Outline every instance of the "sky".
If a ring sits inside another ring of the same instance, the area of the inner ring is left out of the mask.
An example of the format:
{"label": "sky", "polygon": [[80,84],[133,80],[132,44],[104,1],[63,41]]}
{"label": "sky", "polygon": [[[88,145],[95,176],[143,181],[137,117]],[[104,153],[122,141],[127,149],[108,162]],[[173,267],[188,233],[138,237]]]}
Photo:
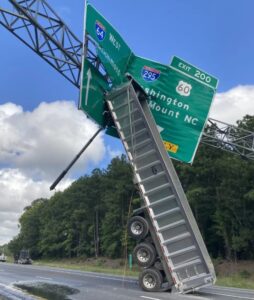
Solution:
{"label": "sky", "polygon": [[[81,112],[77,110],[79,90],[69,82],[0,25],[0,230],[0,245],[6,243],[18,233],[18,220],[24,208],[37,198],[50,197],[56,191],[50,192],[48,187],[97,129],[97,125],[90,120]],[[254,115],[254,41],[253,36],[254,20],[253,16],[254,6],[253,0],[135,0],[124,1],[108,0],[91,0],[90,2],[118,31],[135,54],[165,64],[169,64],[174,54],[220,79],[218,89],[209,117],[232,124],[247,114]],[[89,174],[94,167],[106,168],[111,159],[124,151],[120,141],[101,133],[56,190],[64,190],[74,180],[80,176]],[[48,2],[76,35],[82,41],[83,27],[84,0],[48,0]],[[7,0],[1,0],[0,8],[12,9]]]}

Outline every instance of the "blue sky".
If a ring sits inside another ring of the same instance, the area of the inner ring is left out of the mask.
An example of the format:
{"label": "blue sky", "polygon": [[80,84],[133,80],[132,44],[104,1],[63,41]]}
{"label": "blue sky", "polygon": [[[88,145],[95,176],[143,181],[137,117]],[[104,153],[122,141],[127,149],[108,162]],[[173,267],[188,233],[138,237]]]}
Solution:
{"label": "blue sky", "polygon": [[[118,30],[136,54],[167,64],[174,54],[203,69],[219,78],[219,92],[226,91],[239,84],[253,84],[254,79],[253,75],[254,63],[253,55],[254,51],[254,41],[253,36],[254,20],[252,15],[254,4],[253,0],[215,0],[211,1],[197,0],[160,0],[155,2],[150,0],[126,1],[105,0],[105,1],[94,0],[90,1]],[[1,101],[12,101],[23,106],[28,109],[32,109],[42,101],[53,101],[57,99],[78,100],[78,91],[55,71],[2,27],[0,27],[0,49],[1,65],[0,80],[1,84],[0,97]],[[83,14],[84,1],[56,0],[50,0],[50,4],[66,22],[77,36],[82,40]]]}
{"label": "blue sky", "polygon": [[[79,96],[79,90],[69,82],[0,25],[0,198],[6,200],[0,204],[0,226],[7,230],[0,237],[0,244],[9,240],[17,231],[17,220],[24,206],[37,197],[50,195],[48,189],[51,182],[79,150],[96,129],[95,125],[75,110]],[[254,20],[253,16],[254,0],[135,0],[124,1],[108,0],[91,0],[90,2],[118,31],[136,55],[142,56],[169,65],[172,56],[176,55],[219,79],[218,93],[216,97],[212,116],[229,123],[233,123],[247,113],[254,115],[254,41],[253,36]],[[77,175],[86,174],[94,167],[106,167],[113,156],[123,151],[120,141],[113,138],[102,135],[82,159],[60,188],[66,187]],[[78,37],[82,41],[84,4],[84,0],[48,0],[48,2]],[[0,2],[3,8],[11,8],[7,0]]]}

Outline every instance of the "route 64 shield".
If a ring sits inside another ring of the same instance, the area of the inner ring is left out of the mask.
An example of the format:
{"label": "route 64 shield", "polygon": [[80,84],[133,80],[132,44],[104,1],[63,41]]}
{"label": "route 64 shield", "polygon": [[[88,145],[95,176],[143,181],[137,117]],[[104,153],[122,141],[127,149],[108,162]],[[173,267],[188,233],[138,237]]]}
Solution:
{"label": "route 64 shield", "polygon": [[105,27],[98,21],[96,21],[95,26],[97,38],[101,41],[103,41],[105,37],[106,33]]}
{"label": "route 64 shield", "polygon": [[176,88],[176,92],[182,96],[187,96],[185,97],[189,96],[192,88],[191,84],[185,82],[181,80],[178,83],[177,87]]}

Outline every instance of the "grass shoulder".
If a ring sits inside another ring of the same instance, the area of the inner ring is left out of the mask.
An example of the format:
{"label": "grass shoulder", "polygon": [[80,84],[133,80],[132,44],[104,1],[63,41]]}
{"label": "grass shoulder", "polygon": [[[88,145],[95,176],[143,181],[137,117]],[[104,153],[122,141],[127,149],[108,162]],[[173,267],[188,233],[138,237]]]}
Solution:
{"label": "grass shoulder", "polygon": [[76,270],[91,272],[105,273],[114,275],[127,276],[132,276],[137,277],[139,272],[137,266],[133,266],[131,269],[125,261],[120,259],[110,259],[102,257],[95,259],[96,258],[80,259],[76,258],[66,259],[43,259],[34,261],[34,265],[42,265],[61,268]]}
{"label": "grass shoulder", "polygon": [[254,261],[237,261],[233,262],[231,261],[219,260],[219,259],[214,261],[215,268],[217,276],[217,282],[216,284],[221,286],[241,288],[246,289],[254,289]]}

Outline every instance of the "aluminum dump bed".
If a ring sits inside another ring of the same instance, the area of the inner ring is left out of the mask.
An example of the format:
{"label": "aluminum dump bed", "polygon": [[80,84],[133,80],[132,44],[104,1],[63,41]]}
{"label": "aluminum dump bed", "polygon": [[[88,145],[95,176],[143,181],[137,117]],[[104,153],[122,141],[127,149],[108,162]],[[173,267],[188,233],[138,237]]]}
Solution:
{"label": "aluminum dump bed", "polygon": [[214,283],[216,279],[214,268],[199,230],[180,182],[173,165],[165,149],[164,145],[152,116],[146,100],[142,97],[135,90],[132,83],[127,83],[115,89],[107,95],[107,102],[120,137],[123,143],[134,171],[136,178],[149,218],[150,229],[157,250],[163,265],[168,282],[171,276],[175,289],[181,293],[186,293]]}

